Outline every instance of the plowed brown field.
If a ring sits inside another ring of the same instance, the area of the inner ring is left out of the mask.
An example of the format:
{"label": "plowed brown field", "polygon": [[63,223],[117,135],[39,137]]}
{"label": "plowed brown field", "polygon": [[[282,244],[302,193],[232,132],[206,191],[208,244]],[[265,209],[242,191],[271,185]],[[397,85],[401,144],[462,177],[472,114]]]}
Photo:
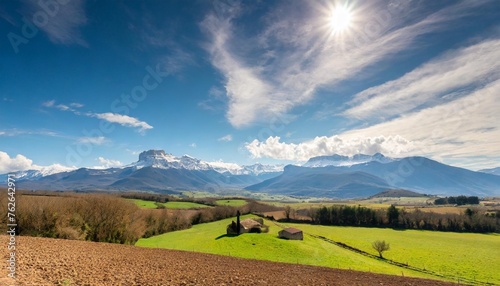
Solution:
{"label": "plowed brown field", "polygon": [[17,280],[7,278],[7,259],[9,254],[7,248],[8,236],[0,235],[0,243],[2,260],[5,265],[0,268],[0,285],[152,285],[316,285],[455,285],[450,283],[428,280],[416,279],[318,267],[250,260],[214,255],[158,249],[153,249],[113,244],[28,237],[17,237]]}

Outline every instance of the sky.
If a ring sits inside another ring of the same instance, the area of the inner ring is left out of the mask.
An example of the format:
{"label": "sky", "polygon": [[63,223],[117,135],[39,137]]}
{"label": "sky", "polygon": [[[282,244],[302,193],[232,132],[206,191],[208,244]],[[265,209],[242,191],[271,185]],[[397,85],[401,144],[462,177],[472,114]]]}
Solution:
{"label": "sky", "polygon": [[452,1],[415,0],[353,1],[328,0],[258,1],[219,0],[124,1],[60,0],[23,1],[2,0],[0,6],[0,174],[21,170],[49,168],[60,170],[82,167],[103,168],[125,165],[136,161],[140,152],[151,149],[160,149],[177,156],[187,154],[205,161],[231,162],[246,165],[258,162],[268,164],[300,164],[315,156],[338,154],[345,155],[381,153],[391,157],[425,156],[443,163],[475,170],[500,166],[500,6],[496,0]]}

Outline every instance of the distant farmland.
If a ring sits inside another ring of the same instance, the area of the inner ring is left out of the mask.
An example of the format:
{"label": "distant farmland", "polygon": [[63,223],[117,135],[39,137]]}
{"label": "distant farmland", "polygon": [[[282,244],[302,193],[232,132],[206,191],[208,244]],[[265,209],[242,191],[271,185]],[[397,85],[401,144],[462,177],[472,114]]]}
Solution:
{"label": "distant farmland", "polygon": [[192,209],[205,208],[210,206],[191,202],[175,201],[171,201],[164,203],[159,203],[151,201],[144,200],[138,199],[126,199],[133,202],[139,207],[142,208],[156,209],[160,206],[164,206],[165,208],[172,209]]}
{"label": "distant farmland", "polygon": [[248,203],[246,200],[240,199],[220,199],[222,200],[217,200],[214,202],[218,205],[226,206],[230,206],[237,207],[245,205]]}

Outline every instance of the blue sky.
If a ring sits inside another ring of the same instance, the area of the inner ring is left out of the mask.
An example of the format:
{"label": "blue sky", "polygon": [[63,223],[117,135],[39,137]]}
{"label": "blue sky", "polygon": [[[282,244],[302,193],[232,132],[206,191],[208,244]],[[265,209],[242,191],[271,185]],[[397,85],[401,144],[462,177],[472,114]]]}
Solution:
{"label": "blue sky", "polygon": [[301,163],[314,156],[335,154],[380,153],[394,157],[421,155],[449,164],[474,169],[498,166],[500,157],[500,9],[497,1],[433,1],[429,0],[359,1],[249,1],[225,0],[203,1],[82,1],[71,0],[7,1],[0,2],[0,173],[46,167],[63,170],[67,167],[106,167],[123,165],[137,160],[138,153],[150,149],[161,149],[178,156],[187,154],[206,161],[222,161],[242,164],[263,163]]}

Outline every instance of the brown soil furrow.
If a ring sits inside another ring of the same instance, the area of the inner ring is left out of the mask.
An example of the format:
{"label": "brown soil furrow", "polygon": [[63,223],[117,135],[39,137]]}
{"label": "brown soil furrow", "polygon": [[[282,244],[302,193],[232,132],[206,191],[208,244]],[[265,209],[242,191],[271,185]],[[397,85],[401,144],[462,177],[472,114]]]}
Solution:
{"label": "brown soil furrow", "polygon": [[[453,285],[455,284],[436,281],[327,268],[242,259],[215,255],[160,249],[153,249],[113,244],[29,237],[17,237],[17,279],[13,281],[7,278],[6,266],[0,269],[0,285],[169,285],[277,285],[283,283],[289,285]],[[7,247],[3,247],[2,256],[5,263],[8,256]],[[8,236],[0,236],[0,244],[7,245]]]}

